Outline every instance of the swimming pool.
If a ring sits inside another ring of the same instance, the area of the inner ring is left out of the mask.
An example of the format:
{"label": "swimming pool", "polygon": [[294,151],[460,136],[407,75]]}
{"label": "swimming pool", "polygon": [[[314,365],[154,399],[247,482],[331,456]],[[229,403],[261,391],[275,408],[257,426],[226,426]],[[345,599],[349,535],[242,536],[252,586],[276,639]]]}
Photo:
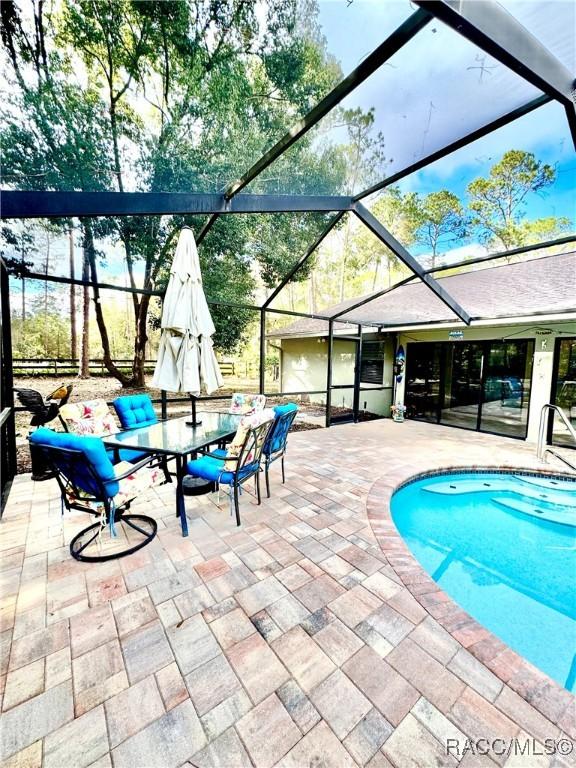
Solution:
{"label": "swimming pool", "polygon": [[415,557],[436,582],[468,613],[517,652],[569,690],[576,690],[576,482],[526,473],[471,473],[449,473],[423,478],[407,484],[393,495],[391,503],[392,519]]}

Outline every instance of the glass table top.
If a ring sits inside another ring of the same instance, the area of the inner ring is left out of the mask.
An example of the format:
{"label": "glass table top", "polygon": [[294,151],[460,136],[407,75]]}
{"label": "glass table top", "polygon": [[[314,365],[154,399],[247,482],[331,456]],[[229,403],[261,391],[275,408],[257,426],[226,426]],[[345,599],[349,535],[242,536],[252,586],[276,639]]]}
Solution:
{"label": "glass table top", "polygon": [[189,454],[209,444],[217,442],[224,437],[235,433],[241,416],[226,413],[206,412],[199,412],[196,417],[203,423],[195,428],[187,424],[191,419],[191,415],[172,419],[151,425],[124,431],[103,439],[104,443],[108,446],[146,450],[169,454]]}

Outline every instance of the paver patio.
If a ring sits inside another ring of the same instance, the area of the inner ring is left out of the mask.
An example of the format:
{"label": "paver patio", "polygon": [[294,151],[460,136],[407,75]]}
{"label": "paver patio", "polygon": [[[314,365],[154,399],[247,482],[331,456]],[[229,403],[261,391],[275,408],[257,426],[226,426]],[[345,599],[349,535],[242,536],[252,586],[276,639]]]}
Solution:
{"label": "paver patio", "polygon": [[1,525],[1,587],[2,707],[0,761],[6,768],[44,766],[63,768],[144,766],[148,768],[274,766],[339,768],[358,765],[379,768],[414,766],[574,766],[575,755],[561,755],[457,757],[446,754],[446,740],[532,738],[542,746],[547,738],[576,737],[575,699],[528,665],[519,668],[489,633],[476,634],[464,620],[447,628],[436,600],[419,599],[414,569],[391,530],[384,510],[392,488],[407,475],[441,466],[538,466],[533,447],[518,441],[411,422],[399,425],[387,420],[290,435],[286,486],[281,485],[279,469],[272,469],[272,496],[258,507],[249,493],[241,495],[242,529],[236,528],[225,497],[188,498],[190,537],[183,539],[174,512],[172,484],[158,488],[137,504],[158,521],[158,536],[151,545],[129,557],[108,563],[84,564],[71,559],[67,545],[75,531],[87,523],[84,514],[62,516],[56,482],[33,483],[28,476],[16,477]]}

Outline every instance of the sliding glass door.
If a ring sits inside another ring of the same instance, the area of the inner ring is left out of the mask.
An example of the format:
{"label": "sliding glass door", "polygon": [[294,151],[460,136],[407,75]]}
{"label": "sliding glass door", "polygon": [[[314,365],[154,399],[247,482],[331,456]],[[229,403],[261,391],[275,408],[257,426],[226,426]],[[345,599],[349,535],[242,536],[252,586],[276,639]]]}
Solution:
{"label": "sliding glass door", "polygon": [[440,399],[440,393],[442,346],[439,342],[434,343],[410,344],[406,362],[406,385],[405,402],[408,417],[428,421],[437,422]]}
{"label": "sliding glass door", "polygon": [[490,340],[474,342],[452,342],[412,343],[408,345],[405,400],[409,417],[441,424],[522,438],[526,437],[534,348],[533,340]]}
{"label": "sliding glass door", "polygon": [[444,369],[444,388],[439,423],[471,429],[478,429],[479,407],[481,400],[483,356],[483,347],[481,343],[465,343],[461,342],[446,345],[446,351]]}
{"label": "sliding glass door", "polygon": [[526,437],[534,347],[534,341],[505,341],[503,342],[490,342],[486,352],[480,430],[518,437]]}
{"label": "sliding glass door", "polygon": [[[552,402],[562,408],[572,425],[576,430],[576,337],[572,338],[561,338],[556,340]],[[562,421],[557,416],[553,422],[552,442],[556,445],[574,447],[574,443]]]}

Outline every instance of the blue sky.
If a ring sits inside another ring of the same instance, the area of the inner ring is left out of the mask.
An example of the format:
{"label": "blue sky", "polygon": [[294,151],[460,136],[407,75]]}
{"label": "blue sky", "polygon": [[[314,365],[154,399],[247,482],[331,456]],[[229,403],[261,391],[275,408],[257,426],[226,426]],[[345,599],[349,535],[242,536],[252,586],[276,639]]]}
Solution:
{"label": "blue sky", "polygon": [[[497,62],[487,57],[460,36],[436,22],[431,22],[419,35],[344,101],[343,107],[375,108],[375,128],[383,132],[390,159],[388,175],[442,146],[538,96],[538,91]],[[485,175],[508,148],[535,152],[537,157],[557,168],[557,181],[544,196],[531,195],[527,202],[527,215],[530,219],[545,216],[565,216],[572,220],[576,232],[576,158],[563,107],[555,103],[547,105],[409,177],[402,182],[401,188],[426,194],[446,187],[463,198],[467,184],[478,176]],[[319,20],[329,51],[339,60],[345,76],[416,9],[406,0],[335,0],[321,0]],[[566,55],[566,33],[559,26],[565,13],[575,13],[571,3],[548,3],[547,19],[542,22],[547,44],[560,32],[563,46],[557,49]],[[525,21],[538,4],[508,0],[506,6]]]}

